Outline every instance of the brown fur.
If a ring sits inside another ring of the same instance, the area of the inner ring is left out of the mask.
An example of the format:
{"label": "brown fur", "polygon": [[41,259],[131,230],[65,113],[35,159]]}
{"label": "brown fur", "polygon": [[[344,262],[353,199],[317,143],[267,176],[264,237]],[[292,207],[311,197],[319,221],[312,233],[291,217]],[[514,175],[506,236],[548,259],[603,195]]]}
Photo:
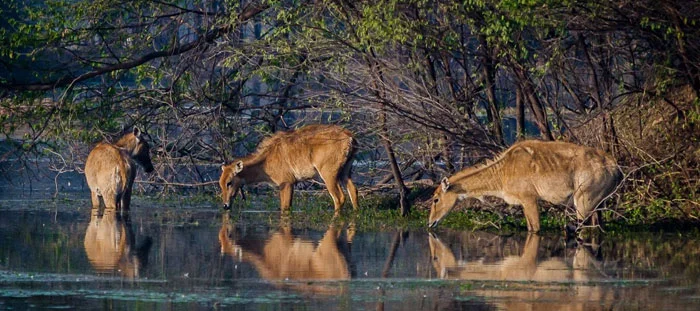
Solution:
{"label": "brown fur", "polygon": [[[350,272],[347,260],[338,247],[340,232],[335,225],[330,225],[323,237],[320,241],[311,241],[295,237],[290,226],[283,226],[266,240],[261,253],[241,247],[233,237],[234,227],[226,215],[219,235],[222,255],[226,254],[237,260],[250,263],[263,279],[274,281],[299,280],[350,280]],[[322,294],[337,294],[337,289],[326,285],[311,285],[302,283],[292,285],[297,290]]]}
{"label": "brown fur", "polygon": [[125,211],[129,211],[132,187],[136,174],[136,162],[145,168],[147,174],[154,170],[149,153],[150,147],[138,128],[134,128],[133,132],[125,135],[116,144],[100,143],[90,152],[85,165],[85,173],[88,185],[91,191],[93,209],[99,209],[101,197],[107,209],[119,209]]}
{"label": "brown fur", "polygon": [[[494,196],[504,199],[507,204],[522,205],[529,231],[536,232],[540,230],[539,213],[537,200],[541,199],[556,204],[567,203],[572,197],[579,222],[587,219],[601,202],[614,191],[622,179],[621,172],[614,159],[595,149],[564,142],[549,142],[530,140],[516,143],[491,162],[474,168],[468,168],[448,178],[444,178],[433,197],[433,202],[429,218],[429,226],[435,226],[454,206],[458,200],[469,197],[478,198],[485,196]],[[595,225],[597,218],[594,214],[592,220]]]}
{"label": "brown fur", "polygon": [[240,191],[243,184],[250,184],[265,182],[278,186],[280,190],[281,210],[288,210],[291,206],[294,184],[299,181],[311,179],[318,173],[324,181],[334,203],[336,215],[345,201],[345,196],[341,187],[346,187],[354,209],[358,209],[357,190],[350,177],[353,155],[355,150],[352,133],[340,127],[332,125],[309,125],[293,131],[276,133],[261,142],[255,153],[226,165],[222,166],[223,171],[219,182],[222,192],[222,197],[225,207],[229,206],[233,198]]}
{"label": "brown fur", "polygon": [[84,243],[84,248],[90,263],[97,272],[110,274],[117,272],[123,276],[131,278],[137,278],[147,262],[147,257],[151,244],[150,239],[139,248],[135,247],[133,231],[128,216],[123,217],[117,214],[115,210],[105,211],[104,215],[100,216],[96,213],[92,214],[91,219],[85,234]]}

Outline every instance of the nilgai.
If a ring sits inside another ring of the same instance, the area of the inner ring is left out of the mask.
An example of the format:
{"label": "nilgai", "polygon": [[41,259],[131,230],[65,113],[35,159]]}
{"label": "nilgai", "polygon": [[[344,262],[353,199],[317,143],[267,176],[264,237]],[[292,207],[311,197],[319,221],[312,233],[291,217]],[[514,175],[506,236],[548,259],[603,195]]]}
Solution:
{"label": "nilgai", "polygon": [[433,228],[455,205],[457,201],[466,198],[481,198],[485,196],[499,197],[509,204],[522,206],[529,231],[536,232],[540,230],[538,199],[556,204],[569,203],[573,198],[577,219],[581,222],[591,216],[592,224],[597,224],[597,214],[593,213],[597,206],[614,191],[623,178],[615,159],[596,149],[565,142],[549,142],[533,140],[526,140],[515,144],[491,161],[483,165],[465,169],[448,178],[444,178],[434,193],[428,225]]}
{"label": "nilgai", "polygon": [[222,172],[219,182],[222,192],[223,207],[228,208],[234,198],[244,184],[252,184],[264,182],[278,186],[280,190],[281,209],[285,211],[289,209],[292,202],[294,183],[310,179],[318,173],[325,183],[327,189],[333,199],[336,215],[346,200],[341,186],[347,189],[351,202],[356,211],[358,207],[357,196],[357,190],[350,177],[355,147],[355,143],[351,132],[338,126],[330,125],[308,125],[293,131],[276,133],[262,141],[255,152],[243,158],[235,160],[230,164],[222,166]]}
{"label": "nilgai", "polygon": [[150,156],[150,146],[146,141],[143,132],[135,127],[132,132],[125,135],[114,144],[106,143],[100,143],[89,153],[85,166],[85,174],[91,194],[93,213],[100,207],[100,196],[103,200],[106,209],[117,209],[123,211],[129,211],[132,187],[136,174],[136,164],[142,165],[147,173],[153,172],[154,168]]}

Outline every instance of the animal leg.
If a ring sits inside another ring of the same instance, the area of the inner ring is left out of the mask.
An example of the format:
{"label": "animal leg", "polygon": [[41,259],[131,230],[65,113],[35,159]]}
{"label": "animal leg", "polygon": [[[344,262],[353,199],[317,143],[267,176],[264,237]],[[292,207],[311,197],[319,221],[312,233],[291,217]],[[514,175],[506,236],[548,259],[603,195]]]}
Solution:
{"label": "animal leg", "polygon": [[93,213],[98,211],[100,206],[100,200],[99,196],[96,191],[91,191],[92,208],[93,212]]}
{"label": "animal leg", "polygon": [[585,175],[578,177],[576,183],[578,186],[574,195],[574,203],[577,213],[577,219],[581,222],[591,219],[587,223],[594,226],[600,226],[602,221],[600,206],[603,202],[616,188],[622,177],[618,168],[613,171],[604,170],[604,172],[600,172],[594,176]]}
{"label": "animal leg", "polygon": [[338,181],[334,178],[330,178],[326,180],[324,180],[326,184],[327,189],[332,198],[334,203],[335,213],[336,215],[339,214],[340,209],[342,206],[344,202],[344,195],[341,202],[341,197],[342,191],[340,191],[340,187],[337,182]]}
{"label": "animal leg", "polygon": [[122,211],[124,211],[129,212],[130,208],[131,194],[133,187],[133,186],[135,175],[132,170],[132,174],[127,182],[127,186],[122,195],[121,206]]}
{"label": "animal leg", "polygon": [[540,229],[540,223],[538,207],[536,199],[529,199],[527,200],[522,200],[522,204],[524,213],[526,220],[529,232],[538,232]]}
{"label": "animal leg", "polygon": [[117,195],[111,191],[107,192],[108,191],[103,191],[102,194],[102,198],[104,202],[105,206],[105,210],[113,210],[117,209],[117,203],[119,199]]}
{"label": "animal leg", "polygon": [[285,183],[280,186],[280,193],[281,209],[284,213],[290,209],[293,195],[293,184],[291,183]]}
{"label": "animal leg", "polygon": [[123,194],[117,194],[116,197],[115,202],[116,206],[116,210],[121,211],[122,211],[123,205],[122,207],[122,202]]}
{"label": "animal leg", "polygon": [[334,204],[335,214],[338,215],[341,207],[344,204],[345,198],[343,193],[338,182],[338,174],[337,170],[329,170],[319,169],[318,171],[325,184],[327,189],[333,200]]}
{"label": "animal leg", "polygon": [[341,185],[347,190],[352,205],[354,210],[358,210],[359,206],[358,197],[358,191],[351,178],[352,164],[353,160],[349,158],[344,165],[340,180]]}
{"label": "animal leg", "polygon": [[358,210],[359,206],[358,201],[358,191],[356,187],[352,181],[350,177],[346,177],[342,179],[341,178],[341,182],[346,189],[350,198],[350,200],[354,210]]}
{"label": "animal leg", "polygon": [[584,191],[579,191],[574,197],[574,204],[577,212],[576,212],[579,223],[582,223],[588,219],[589,220],[587,223],[593,226],[598,226],[600,223],[600,211],[596,209],[602,200],[602,196],[599,196],[592,198]]}
{"label": "animal leg", "polygon": [[122,211],[124,211],[128,212],[130,209],[131,189],[127,189],[123,195],[122,194],[121,205]]}
{"label": "animal leg", "polygon": [[339,200],[341,203],[342,201],[341,206],[345,204],[344,203],[346,199],[345,194],[340,182],[339,182],[335,185],[337,185],[337,193],[339,196]]}

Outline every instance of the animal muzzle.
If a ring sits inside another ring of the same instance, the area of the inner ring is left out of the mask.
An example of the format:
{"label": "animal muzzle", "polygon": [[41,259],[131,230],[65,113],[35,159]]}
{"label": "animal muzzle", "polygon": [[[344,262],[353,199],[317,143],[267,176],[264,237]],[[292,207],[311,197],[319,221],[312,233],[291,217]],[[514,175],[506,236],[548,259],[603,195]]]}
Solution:
{"label": "animal muzzle", "polygon": [[428,222],[428,228],[435,228],[437,225],[439,221],[440,220],[434,220],[436,221]]}
{"label": "animal muzzle", "polygon": [[146,173],[150,173],[154,171],[154,167],[150,157],[147,155],[138,155],[134,156],[134,158],[138,164],[139,163],[143,168]]}
{"label": "animal muzzle", "polygon": [[224,209],[228,210],[230,209],[232,205],[232,201],[240,194],[242,200],[245,201],[246,201],[246,197],[242,187],[238,187],[234,192],[233,194],[228,200],[224,199]]}
{"label": "animal muzzle", "polygon": [[232,204],[235,197],[235,193],[232,195],[230,195],[223,199],[223,207],[225,210],[229,210],[232,206],[234,204]]}

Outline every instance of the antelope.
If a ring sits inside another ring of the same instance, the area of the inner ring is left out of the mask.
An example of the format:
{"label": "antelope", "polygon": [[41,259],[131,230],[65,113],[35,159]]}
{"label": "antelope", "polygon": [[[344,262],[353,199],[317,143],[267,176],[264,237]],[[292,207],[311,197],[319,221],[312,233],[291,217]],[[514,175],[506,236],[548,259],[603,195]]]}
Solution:
{"label": "antelope", "polygon": [[154,170],[149,153],[150,147],[146,141],[144,133],[140,129],[135,127],[132,132],[125,135],[114,144],[106,143],[100,143],[89,153],[85,166],[85,173],[88,185],[91,191],[93,214],[100,208],[100,196],[103,200],[106,209],[116,209],[129,212],[132,187],[137,171],[136,163],[143,167],[147,174]]}
{"label": "antelope", "polygon": [[429,227],[434,227],[455,205],[457,201],[470,197],[481,199],[485,196],[499,197],[509,204],[522,206],[529,232],[537,232],[541,229],[537,199],[541,199],[556,204],[568,203],[573,198],[577,219],[580,223],[589,218],[594,226],[598,223],[597,215],[591,215],[600,203],[615,191],[622,178],[620,169],[613,158],[596,149],[563,142],[548,142],[533,140],[526,140],[515,144],[491,161],[483,165],[465,169],[448,178],[444,177],[434,193],[428,223]]}
{"label": "antelope", "polygon": [[357,190],[350,177],[355,147],[354,139],[350,131],[334,125],[308,125],[293,131],[285,132],[279,132],[263,140],[254,153],[223,166],[219,182],[224,209],[228,209],[233,199],[241,189],[244,184],[253,184],[263,182],[276,185],[279,189],[280,202],[282,211],[288,211],[291,205],[295,183],[313,178],[317,173],[324,180],[327,189],[333,200],[336,216],[345,202],[345,197],[341,186],[347,189],[353,208],[358,210]]}

